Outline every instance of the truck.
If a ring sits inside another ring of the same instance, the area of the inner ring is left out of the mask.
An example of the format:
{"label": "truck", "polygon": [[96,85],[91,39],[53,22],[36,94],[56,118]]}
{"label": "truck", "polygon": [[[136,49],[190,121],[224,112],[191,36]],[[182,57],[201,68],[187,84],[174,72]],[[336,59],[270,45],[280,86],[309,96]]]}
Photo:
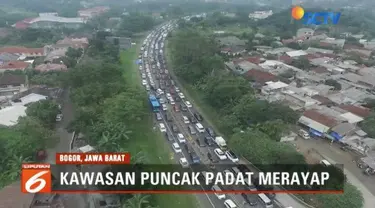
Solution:
{"label": "truck", "polygon": [[216,137],[215,138],[215,143],[221,148],[219,149],[225,150],[227,149],[227,145],[226,142],[223,137],[219,136],[218,136]]}

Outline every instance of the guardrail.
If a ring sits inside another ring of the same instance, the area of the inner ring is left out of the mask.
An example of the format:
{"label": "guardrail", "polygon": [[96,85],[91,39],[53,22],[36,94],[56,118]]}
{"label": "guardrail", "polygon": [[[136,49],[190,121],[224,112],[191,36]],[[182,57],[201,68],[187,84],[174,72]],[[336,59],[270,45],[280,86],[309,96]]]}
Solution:
{"label": "guardrail", "polygon": [[70,143],[69,152],[71,152],[72,151],[74,147],[72,146],[74,146],[75,136],[75,130],[72,135],[72,137]]}
{"label": "guardrail", "polygon": [[[297,195],[291,194],[287,194],[290,196],[294,199],[299,203],[303,205],[308,208],[316,208],[313,206],[308,204],[296,196]],[[256,166],[246,159],[247,158],[242,157],[242,158],[246,163],[258,171],[262,171],[256,167]],[[275,186],[283,190],[287,190],[284,187],[280,186]],[[278,205],[282,205],[281,201],[280,203],[276,198],[275,200]],[[283,204],[282,208],[284,206]]]}

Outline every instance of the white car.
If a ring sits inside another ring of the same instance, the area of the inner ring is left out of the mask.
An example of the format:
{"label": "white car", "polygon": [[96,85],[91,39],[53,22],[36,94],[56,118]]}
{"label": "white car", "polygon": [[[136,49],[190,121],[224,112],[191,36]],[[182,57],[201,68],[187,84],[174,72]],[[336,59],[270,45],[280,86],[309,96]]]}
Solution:
{"label": "white car", "polygon": [[57,114],[56,119],[57,122],[61,121],[63,118],[63,114]]}
{"label": "white car", "polygon": [[227,157],[223,151],[219,148],[215,148],[217,149],[214,149],[215,154],[217,155],[220,160],[226,160],[227,158]]}
{"label": "white car", "polygon": [[182,117],[185,124],[189,124],[190,122],[188,118],[189,117],[183,116]]}
{"label": "white car", "polygon": [[141,75],[142,79],[146,79],[146,76],[143,72]]}
{"label": "white car", "polygon": [[239,158],[234,154],[234,151],[233,153],[230,149],[229,151],[226,151],[225,154],[229,160],[230,160],[235,163],[239,162]]}
{"label": "white car", "polygon": [[172,147],[174,151],[174,152],[179,153],[183,152],[182,151],[178,143],[176,142],[175,141],[172,145]]}
{"label": "white car", "polygon": [[166,132],[166,128],[164,124],[165,123],[159,123],[159,128],[161,132]]}
{"label": "white car", "polygon": [[143,68],[143,66],[139,66],[139,70],[142,70]]}
{"label": "white car", "polygon": [[172,98],[171,94],[170,93],[166,93],[166,96],[168,100]]}
{"label": "white car", "polygon": [[157,89],[157,94],[160,95],[164,94],[164,91],[160,89]]}
{"label": "white car", "polygon": [[175,91],[177,92],[181,92],[180,91],[178,87],[175,87]]}
{"label": "white car", "polygon": [[149,91],[150,91],[150,86],[148,85],[146,85],[146,90]]}
{"label": "white car", "polygon": [[186,139],[185,139],[183,134],[179,133],[178,135],[177,133],[177,138],[180,143],[186,143]]}
{"label": "white car", "polygon": [[160,98],[159,101],[162,105],[163,104],[165,103],[165,100],[162,98]]}
{"label": "white car", "polygon": [[174,102],[173,98],[171,98],[169,103],[172,105],[175,105],[175,100]]}
{"label": "white car", "polygon": [[179,97],[182,99],[186,98],[185,97],[183,93],[178,93]]}
{"label": "white car", "polygon": [[185,101],[185,105],[189,108],[192,108],[192,104],[188,101]]}
{"label": "white car", "polygon": [[180,158],[179,162],[183,168],[185,168],[189,167],[189,164],[186,158],[185,157],[181,157],[183,158]]}
{"label": "white car", "polygon": [[166,104],[162,104],[162,107],[163,111],[167,111],[168,109],[167,105]]}
{"label": "white car", "polygon": [[308,140],[306,139],[310,139],[310,136],[308,132],[304,130],[300,129],[302,130],[299,130],[298,135],[302,137],[302,138]]}
{"label": "white car", "polygon": [[143,86],[147,85],[147,82],[144,78],[142,81],[142,85],[145,85]]}

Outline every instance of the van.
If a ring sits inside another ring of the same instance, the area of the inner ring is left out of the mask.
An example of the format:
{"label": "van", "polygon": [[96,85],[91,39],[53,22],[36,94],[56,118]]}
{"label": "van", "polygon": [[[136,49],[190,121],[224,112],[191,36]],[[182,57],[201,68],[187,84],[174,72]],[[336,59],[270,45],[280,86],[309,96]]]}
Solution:
{"label": "van", "polygon": [[190,132],[190,134],[196,134],[195,127],[194,129],[193,125],[189,125],[188,128]]}
{"label": "van", "polygon": [[225,199],[226,198],[225,194],[221,193],[217,193],[215,192],[220,192],[223,190],[217,185],[213,185],[211,189],[216,193],[213,194],[215,194],[217,198],[221,200],[221,199]]}
{"label": "van", "polygon": [[332,164],[330,163],[326,160],[321,160],[320,163],[326,166],[330,166]]}
{"label": "van", "polygon": [[224,204],[226,208],[237,208],[236,204],[230,199],[228,199],[224,201]]}
{"label": "van", "polygon": [[198,131],[198,132],[203,133],[205,132],[205,130],[202,124],[198,123],[196,123],[195,126]]}

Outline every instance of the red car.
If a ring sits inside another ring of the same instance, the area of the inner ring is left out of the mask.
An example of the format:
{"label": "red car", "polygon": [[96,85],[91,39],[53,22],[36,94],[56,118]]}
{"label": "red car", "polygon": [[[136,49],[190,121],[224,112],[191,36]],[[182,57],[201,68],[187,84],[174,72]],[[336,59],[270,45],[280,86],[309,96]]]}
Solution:
{"label": "red car", "polygon": [[178,105],[174,105],[174,108],[175,112],[180,112],[180,109]]}

